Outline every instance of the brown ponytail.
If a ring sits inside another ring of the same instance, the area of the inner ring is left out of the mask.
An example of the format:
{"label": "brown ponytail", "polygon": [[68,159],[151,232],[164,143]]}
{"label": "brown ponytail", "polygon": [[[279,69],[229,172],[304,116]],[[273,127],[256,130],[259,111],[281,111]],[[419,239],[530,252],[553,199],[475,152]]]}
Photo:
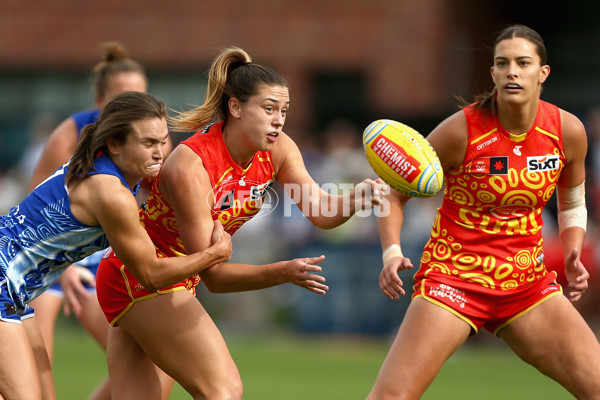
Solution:
{"label": "brown ponytail", "polygon": [[215,118],[227,122],[228,114],[228,99],[235,98],[244,104],[249,98],[257,93],[259,84],[287,86],[285,79],[276,72],[269,68],[252,62],[251,57],[243,49],[232,47],[223,50],[214,60],[209,70],[208,77],[208,83],[203,104],[189,111],[179,112],[171,120],[171,126],[175,131],[188,132],[196,130],[209,123]]}
{"label": "brown ponytail", "polygon": [[94,89],[97,96],[103,97],[106,93],[108,85],[108,79],[112,76],[119,73],[134,72],[139,73],[146,78],[146,73],[143,66],[129,57],[126,49],[119,42],[106,42],[102,44],[104,55],[101,61],[93,68],[94,82]]}

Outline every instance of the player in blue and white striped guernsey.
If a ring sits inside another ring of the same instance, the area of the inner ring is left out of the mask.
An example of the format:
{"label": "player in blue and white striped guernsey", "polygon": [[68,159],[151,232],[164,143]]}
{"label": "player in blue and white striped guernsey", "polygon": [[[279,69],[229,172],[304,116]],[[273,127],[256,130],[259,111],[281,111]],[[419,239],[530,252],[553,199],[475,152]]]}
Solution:
{"label": "player in blue and white striped guernsey", "polygon": [[[117,42],[110,41],[102,43],[102,59],[92,68],[92,79],[95,107],[74,113],[61,122],[50,134],[39,159],[30,183],[29,192],[71,158],[84,127],[98,120],[102,109],[114,96],[125,91],[146,92],[148,84],[145,67],[130,57],[124,46]],[[104,351],[106,350],[109,325],[98,303],[95,284],[97,269],[104,251],[102,250],[74,264],[63,273],[58,281],[30,303],[35,310],[37,324],[41,331],[51,362],[53,361],[55,328],[58,322],[61,311],[67,316],[73,315]],[[111,400],[110,385],[107,377],[90,392],[89,400]],[[137,196],[139,201],[145,192],[142,187]]]}
{"label": "player in blue and white striped guernsey", "polygon": [[183,270],[191,275],[217,263],[229,260],[231,253],[231,239],[217,223],[211,247],[203,252],[184,257],[157,259],[152,242],[139,222],[137,201],[134,196],[142,178],[152,178],[157,174],[163,161],[163,151],[167,141],[166,107],[162,101],[149,94],[137,92],[126,92],[117,96],[107,104],[97,122],[86,127],[71,160],[34,189],[21,203],[0,219],[0,398],[55,399],[50,363],[40,331],[29,303],[55,281],[68,266],[95,252],[111,245],[120,258],[132,263],[151,267],[149,276],[139,278],[150,283],[157,279],[151,275],[170,269]]}

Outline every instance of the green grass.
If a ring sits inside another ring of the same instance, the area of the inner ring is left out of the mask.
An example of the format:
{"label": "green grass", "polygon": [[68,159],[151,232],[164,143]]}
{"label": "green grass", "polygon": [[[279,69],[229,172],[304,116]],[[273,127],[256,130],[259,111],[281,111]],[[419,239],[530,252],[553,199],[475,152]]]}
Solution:
{"label": "green grass", "polygon": [[[244,382],[244,400],[313,400],[324,399],[343,400],[364,399],[371,387],[388,349],[391,338],[380,340],[338,336],[313,337],[293,335],[234,337],[224,334],[231,352],[237,364]],[[449,360],[422,399],[429,400],[450,399],[521,400],[539,399],[550,400],[573,399],[564,389],[517,358],[501,341],[497,340],[494,344],[467,344]],[[86,399],[89,392],[107,375],[104,354],[92,339],[76,325],[68,323],[60,325],[57,332],[54,371],[58,400],[77,400]],[[190,399],[181,387],[175,386],[171,399]]]}
{"label": "green grass", "polygon": [[515,400],[557,400],[574,399],[574,397],[558,384],[518,358],[513,352],[498,339],[500,345],[485,346],[480,345],[472,346],[466,345],[449,359],[423,397],[423,400],[456,399]]}
{"label": "green grass", "polygon": [[107,374],[106,362],[104,353],[100,347],[83,329],[76,325],[71,326],[71,322],[59,320],[55,335],[55,351],[53,367],[53,371],[57,395],[57,399],[85,399],[95,386],[100,383]]}

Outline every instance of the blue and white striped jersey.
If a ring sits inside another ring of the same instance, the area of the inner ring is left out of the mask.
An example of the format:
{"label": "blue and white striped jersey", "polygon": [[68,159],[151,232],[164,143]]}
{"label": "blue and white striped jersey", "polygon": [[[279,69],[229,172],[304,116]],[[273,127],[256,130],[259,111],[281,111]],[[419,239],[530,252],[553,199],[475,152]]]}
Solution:
{"label": "blue and white striped jersey", "polygon": [[[107,248],[109,244],[101,226],[88,226],[77,220],[72,214],[65,179],[68,168],[68,163],[61,167],[33,190],[20,204],[12,208],[8,214],[0,217],[0,274],[6,278],[9,292],[17,307],[17,312],[26,310],[29,302],[47,289],[69,265],[80,260],[97,251]],[[132,190],[115,164],[104,154],[95,159],[95,170],[88,174],[108,174],[117,176],[128,189],[135,195],[139,185]]]}

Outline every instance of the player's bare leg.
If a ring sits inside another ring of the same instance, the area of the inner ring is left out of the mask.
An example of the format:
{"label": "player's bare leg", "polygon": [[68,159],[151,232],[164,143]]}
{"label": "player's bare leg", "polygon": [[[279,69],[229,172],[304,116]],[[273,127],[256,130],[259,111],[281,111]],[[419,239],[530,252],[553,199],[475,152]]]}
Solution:
{"label": "player's bare leg", "polygon": [[54,331],[56,322],[62,306],[63,298],[54,295],[47,292],[45,292],[31,302],[31,306],[35,309],[35,317],[40,330],[44,339],[49,358],[52,362],[53,357]]}
{"label": "player's bare leg", "polygon": [[[600,345],[596,337],[585,321],[565,296],[553,296],[523,315],[499,332],[499,336],[507,342],[519,357],[559,383],[572,393],[577,399],[600,399]],[[558,321],[550,326],[547,321]]]}
{"label": "player's bare leg", "polygon": [[[242,385],[238,370],[217,327],[196,298],[187,290],[180,290],[171,293],[157,296],[134,304],[119,322],[120,328],[126,331],[139,345],[137,350],[128,357],[131,362],[127,367],[121,366],[124,375],[112,374],[117,370],[112,366],[119,363],[119,353],[113,350],[122,348],[121,344],[125,344],[126,336],[122,335],[116,337],[111,330],[109,338],[109,364],[111,385],[121,387],[125,385],[140,386],[153,379],[153,373],[148,364],[151,360],[174,379],[196,399],[242,399]],[[132,378],[132,368],[136,368],[136,376]],[[114,343],[113,338],[122,342]],[[113,389],[113,399],[117,399]]]}
{"label": "player's bare leg", "polygon": [[433,380],[446,360],[461,346],[468,337],[472,328],[465,322],[448,311],[421,298],[416,298],[411,302],[394,342],[381,368],[375,384],[367,398],[368,400],[409,399],[419,399]]}

